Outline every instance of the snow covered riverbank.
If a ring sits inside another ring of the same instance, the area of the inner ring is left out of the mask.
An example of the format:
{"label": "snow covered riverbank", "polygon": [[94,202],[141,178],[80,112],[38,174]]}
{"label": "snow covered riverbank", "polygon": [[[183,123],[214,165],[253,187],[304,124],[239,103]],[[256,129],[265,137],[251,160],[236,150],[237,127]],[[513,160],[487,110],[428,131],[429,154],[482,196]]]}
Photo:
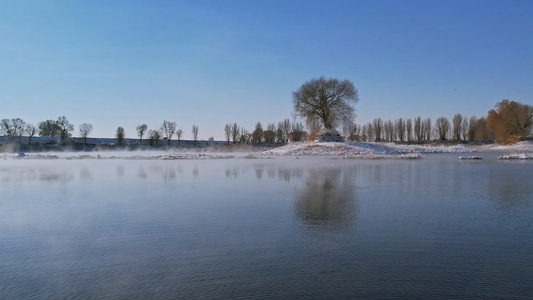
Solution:
{"label": "snow covered riverbank", "polygon": [[529,141],[527,142],[522,142],[512,145],[480,145],[458,144],[398,144],[390,142],[373,143],[357,142],[335,143],[301,142],[303,143],[291,143],[281,147],[262,152],[270,155],[322,155],[345,156],[360,156],[383,155],[390,156],[423,153],[460,153],[483,152],[495,151],[500,152],[533,152],[533,142]]}
{"label": "snow covered riverbank", "polygon": [[22,159],[26,160],[33,159],[53,159],[76,160],[105,159],[145,160],[167,160],[190,159],[198,160],[207,159],[228,159],[235,158],[237,155],[226,153],[211,153],[189,152],[167,151],[98,151],[94,152],[51,152],[5,154],[1,157],[4,159]]}
{"label": "snow covered riverbank", "polygon": [[407,145],[391,143],[371,143],[359,142],[337,143],[330,143],[305,142],[301,143],[293,143],[274,149],[262,152],[272,155],[322,155],[345,156],[398,156],[407,154],[428,153],[456,153],[473,152],[473,150],[463,145],[453,145],[449,146],[437,145]]}
{"label": "snow covered riverbank", "polygon": [[215,159],[263,159],[278,156],[332,156],[336,158],[381,159],[414,159],[421,158],[420,154],[433,153],[449,153],[498,152],[518,153],[516,157],[531,157],[533,152],[533,142],[528,141],[510,145],[480,145],[458,144],[399,144],[386,142],[382,143],[348,142],[329,142],[325,143],[313,142],[290,143],[277,148],[269,149],[259,148],[255,150],[245,145],[241,148],[232,147],[230,152],[220,148],[211,149],[207,148],[182,150],[178,149],[146,151],[103,151],[81,152],[49,152],[27,153],[8,153],[0,155],[0,159],[64,159],[68,160],[77,159],[129,159],[152,160],[169,160],[190,159],[194,160]]}
{"label": "snow covered riverbank", "polygon": [[511,153],[513,154],[499,156],[498,159],[505,160],[532,160],[533,158],[533,154],[531,153]]}

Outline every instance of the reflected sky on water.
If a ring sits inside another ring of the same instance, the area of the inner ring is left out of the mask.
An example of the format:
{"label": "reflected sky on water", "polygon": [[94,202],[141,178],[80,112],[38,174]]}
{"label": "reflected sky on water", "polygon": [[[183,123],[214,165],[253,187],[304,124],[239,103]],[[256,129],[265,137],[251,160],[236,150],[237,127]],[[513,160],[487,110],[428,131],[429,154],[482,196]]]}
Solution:
{"label": "reflected sky on water", "polygon": [[460,162],[453,154],[426,155],[422,160],[336,160],[314,157],[295,158],[187,161],[98,160],[2,161],[0,165],[0,256],[0,293],[8,299],[35,298],[239,298],[289,298],[293,299],[370,297],[429,298],[521,298],[531,296],[533,226],[532,222],[533,164],[490,160]]}

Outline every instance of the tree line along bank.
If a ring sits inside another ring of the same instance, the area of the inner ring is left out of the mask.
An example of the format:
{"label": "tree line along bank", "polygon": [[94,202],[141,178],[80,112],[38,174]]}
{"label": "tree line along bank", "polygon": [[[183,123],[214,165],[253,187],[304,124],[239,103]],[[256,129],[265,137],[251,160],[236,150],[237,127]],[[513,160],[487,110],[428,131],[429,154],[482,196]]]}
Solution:
{"label": "tree line along bank", "polygon": [[[345,139],[352,141],[379,142],[403,142],[454,141],[458,142],[467,141],[474,141],[508,143],[516,142],[527,138],[531,125],[531,107],[528,114],[525,109],[521,115],[518,110],[514,109],[507,113],[508,106],[515,105],[512,101],[505,100],[498,104],[499,110],[491,110],[488,117],[464,116],[460,114],[456,114],[451,121],[444,117],[437,118],[434,123],[430,118],[423,119],[419,116],[413,119],[407,118],[399,118],[395,120],[384,120],[378,117],[366,124],[353,124],[342,129]],[[229,123],[224,126],[225,143],[242,144],[282,144],[315,139],[317,132],[321,130],[320,126],[313,128],[307,128],[302,122],[293,122],[286,119],[277,123],[270,123],[264,128],[259,121],[252,132],[235,123]],[[59,143],[64,143],[68,140],[72,141],[74,125],[70,123],[66,117],[62,116],[55,120],[47,120],[40,122],[37,126],[26,123],[20,118],[7,119],[0,120],[0,132],[5,141],[22,143],[22,137],[30,145],[34,136],[57,138]],[[118,127],[115,133],[115,143],[123,146],[127,140],[155,147],[174,144],[182,144],[183,129],[178,129],[175,122],[164,120],[161,126],[156,129],[149,129],[145,123],[136,127],[137,139],[126,139],[124,127]],[[79,124],[79,135],[77,141],[85,145],[92,130],[92,125],[87,123]],[[193,136],[192,145],[198,144],[199,128],[195,124],[191,130]],[[509,127],[517,127],[514,129],[502,130]],[[212,137],[207,141],[215,141]],[[55,140],[49,138],[48,143]]]}
{"label": "tree line along bank", "polygon": [[[259,121],[253,131],[249,131],[235,123],[229,123],[224,126],[224,133],[227,143],[268,144],[281,144],[309,140],[315,140],[321,131],[335,131],[341,128],[345,139],[356,141],[379,142],[394,142],[461,141],[495,141],[502,144],[514,143],[526,139],[530,135],[533,124],[533,106],[505,99],[497,103],[495,109],[491,109],[486,117],[477,118],[476,116],[467,117],[456,113],[451,122],[445,117],[438,117],[433,124],[431,118],[424,118],[385,120],[376,117],[372,122],[361,125],[355,123],[355,111],[354,106],[358,101],[358,92],[351,81],[320,77],[309,80],[293,93],[294,115],[305,119],[306,125],[286,119],[277,124],[269,123],[265,129]],[[21,118],[5,119],[0,120],[0,135],[9,142],[21,142],[23,136],[27,136],[28,144],[32,144],[32,138],[37,135],[41,137],[58,137],[61,143],[72,136],[75,127],[62,115],[56,120],[41,121],[37,126],[25,123]],[[184,131],[178,128],[175,122],[165,120],[159,128],[149,130],[147,124],[141,124],[136,127],[139,145],[143,144],[143,137],[149,146],[159,146],[163,140],[170,147],[174,135],[179,145]],[[87,139],[93,128],[92,124],[84,123],[79,126],[79,136],[87,145]],[[119,126],[115,132],[116,144],[123,146],[125,142],[125,129]],[[198,145],[199,130],[198,125],[192,125],[193,145]],[[215,142],[211,136],[208,141]]]}

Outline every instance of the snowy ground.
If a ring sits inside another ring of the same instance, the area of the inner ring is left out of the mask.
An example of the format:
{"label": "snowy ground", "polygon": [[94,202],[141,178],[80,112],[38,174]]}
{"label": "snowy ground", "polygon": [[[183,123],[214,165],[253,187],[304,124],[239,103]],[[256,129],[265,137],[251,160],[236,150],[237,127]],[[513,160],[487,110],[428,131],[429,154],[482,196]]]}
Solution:
{"label": "snowy ground", "polygon": [[505,152],[533,152],[533,141],[523,141],[515,144],[509,145],[497,145],[499,144],[483,145],[473,146],[473,149],[480,152],[494,151]]}
{"label": "snowy ground", "polygon": [[294,156],[313,155],[324,155],[348,158],[366,158],[370,159],[381,158],[420,158],[420,155],[416,153],[411,153],[393,148],[388,145],[382,144],[362,143],[349,142],[351,143],[329,142],[325,143],[311,142],[304,142],[302,143],[292,143],[275,149],[263,151],[263,154],[272,155],[290,155]]}
{"label": "snowy ground", "polygon": [[511,160],[518,159],[522,160],[526,159],[528,160],[533,159],[533,153],[511,153],[513,154],[503,155],[499,156],[498,159],[507,160]]}
{"label": "snowy ground", "polygon": [[533,142],[529,141],[510,145],[472,145],[462,144],[454,145],[436,144],[412,145],[389,143],[366,143],[362,142],[328,143],[311,142],[291,143],[277,148],[265,150],[261,148],[255,149],[248,147],[226,149],[222,148],[213,148],[212,152],[204,149],[137,151],[109,151],[87,152],[52,152],[30,153],[12,153],[0,154],[0,159],[121,159],[164,160],[193,159],[197,160],[208,159],[230,159],[234,158],[263,159],[278,156],[310,156],[314,155],[327,156],[333,156],[337,158],[386,159],[413,159],[420,158],[422,153],[464,153],[496,151],[506,153],[507,157],[518,159],[528,159],[533,156]]}
{"label": "snowy ground", "polygon": [[[455,145],[435,144],[430,144],[418,145],[414,144],[376,143],[353,142],[343,143],[320,143],[314,142],[292,143],[275,149],[264,151],[264,154],[276,156],[277,155],[299,156],[304,155],[326,155],[349,158],[420,158],[420,153],[465,153],[494,151],[503,152],[533,152],[533,142],[529,141],[506,146],[498,145],[473,145],[459,144]],[[526,153],[521,153],[520,157],[531,155]]]}

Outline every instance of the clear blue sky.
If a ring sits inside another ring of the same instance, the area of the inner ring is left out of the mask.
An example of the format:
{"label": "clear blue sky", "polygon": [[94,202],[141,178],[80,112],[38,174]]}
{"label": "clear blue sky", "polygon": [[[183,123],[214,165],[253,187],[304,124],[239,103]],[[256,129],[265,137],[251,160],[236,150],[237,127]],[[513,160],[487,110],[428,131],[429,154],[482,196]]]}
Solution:
{"label": "clear blue sky", "polygon": [[223,139],[223,125],[232,121],[252,130],[258,120],[265,125],[292,117],[292,92],[309,79],[321,76],[352,80],[360,93],[357,123],[366,123],[379,116],[385,119],[444,116],[450,118],[456,113],[482,116],[504,98],[533,105],[533,1],[277,1],[273,0],[221,1],[7,1],[0,1],[0,118],[20,118],[32,124],[64,115],[75,125],[74,137],[79,135],[78,124],[89,123],[94,125],[93,137],[113,137],[118,126],[124,127],[127,137],[136,137],[135,126],[145,123],[152,129],[160,126],[164,119],[174,121],[184,130],[184,139],[191,139],[191,125],[198,124],[200,139]]}

